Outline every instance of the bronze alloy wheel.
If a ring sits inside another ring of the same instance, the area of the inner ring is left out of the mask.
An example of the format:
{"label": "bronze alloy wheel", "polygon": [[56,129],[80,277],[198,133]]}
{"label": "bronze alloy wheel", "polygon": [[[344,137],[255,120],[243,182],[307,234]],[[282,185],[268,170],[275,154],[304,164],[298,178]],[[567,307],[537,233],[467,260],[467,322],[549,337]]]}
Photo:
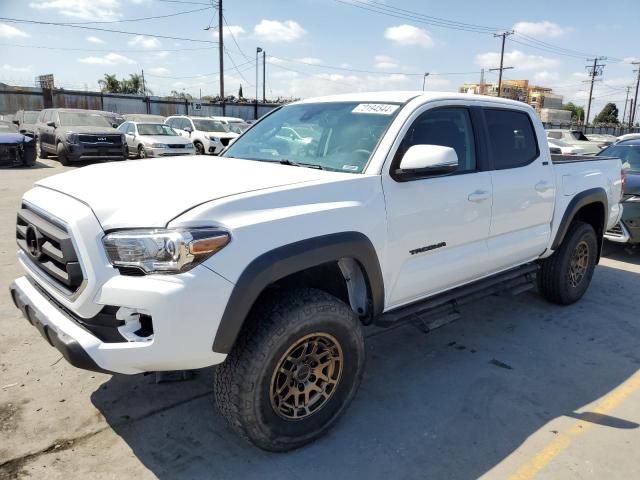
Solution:
{"label": "bronze alloy wheel", "polygon": [[287,420],[302,420],[315,413],[325,406],[336,390],[341,379],[344,360],[342,349],[337,340],[332,336],[326,333],[312,333],[301,338],[282,355],[272,376],[270,388],[270,398],[273,409],[279,416]]}
{"label": "bronze alloy wheel", "polygon": [[574,288],[578,286],[585,276],[589,265],[589,247],[586,241],[583,240],[578,243],[575,248],[570,260],[569,279],[569,284]]}

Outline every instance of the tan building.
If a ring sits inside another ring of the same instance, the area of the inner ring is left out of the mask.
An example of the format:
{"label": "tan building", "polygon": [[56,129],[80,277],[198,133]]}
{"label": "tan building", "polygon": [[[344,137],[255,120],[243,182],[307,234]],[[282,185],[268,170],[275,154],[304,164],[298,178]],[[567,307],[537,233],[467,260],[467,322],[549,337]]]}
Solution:
{"label": "tan building", "polygon": [[[523,102],[532,106],[539,115],[543,108],[556,109],[561,107],[563,99],[560,95],[553,94],[551,88],[529,85],[529,80],[503,80],[502,85],[502,97]],[[492,96],[498,96],[498,83],[493,83],[481,84],[475,83],[463,84],[459,89],[459,93],[469,93]]]}

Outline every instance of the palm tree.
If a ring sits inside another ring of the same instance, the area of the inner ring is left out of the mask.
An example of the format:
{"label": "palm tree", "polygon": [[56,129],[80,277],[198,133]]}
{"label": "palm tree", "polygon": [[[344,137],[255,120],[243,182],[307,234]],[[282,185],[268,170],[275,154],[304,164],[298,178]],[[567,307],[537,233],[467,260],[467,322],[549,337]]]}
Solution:
{"label": "palm tree", "polygon": [[115,74],[104,74],[104,79],[97,80],[99,85],[100,85],[101,91],[108,93],[117,93],[121,92],[121,83],[117,79]]}

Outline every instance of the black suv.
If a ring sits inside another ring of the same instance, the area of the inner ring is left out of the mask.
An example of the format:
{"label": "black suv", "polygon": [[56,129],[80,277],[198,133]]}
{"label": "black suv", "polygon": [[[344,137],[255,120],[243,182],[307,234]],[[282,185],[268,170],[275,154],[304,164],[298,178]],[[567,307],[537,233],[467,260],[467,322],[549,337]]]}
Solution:
{"label": "black suv", "polygon": [[22,110],[17,111],[13,120],[13,123],[18,126],[20,133],[27,136],[33,138],[35,134],[36,123],[40,112],[38,111]]}
{"label": "black suv", "polygon": [[56,109],[44,109],[39,115],[36,127],[37,152],[40,158],[46,158],[50,155],[57,155],[59,163],[66,165],[75,161],[91,159],[125,160],[127,156],[127,148],[123,135],[110,125],[103,112],[90,110],[72,109]]}

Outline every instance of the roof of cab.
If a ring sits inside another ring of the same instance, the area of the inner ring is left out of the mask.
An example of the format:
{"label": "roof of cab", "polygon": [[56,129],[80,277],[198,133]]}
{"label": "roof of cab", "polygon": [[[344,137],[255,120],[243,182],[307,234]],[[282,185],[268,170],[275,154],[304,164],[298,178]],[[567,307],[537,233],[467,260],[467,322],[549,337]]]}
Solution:
{"label": "roof of cab", "polygon": [[369,92],[342,94],[304,99],[293,103],[296,104],[330,102],[371,102],[394,103],[404,103],[419,97],[427,101],[456,99],[454,100],[481,101],[521,107],[528,107],[526,103],[508,99],[482,95],[467,94],[467,93],[420,91],[381,91],[379,92]]}

